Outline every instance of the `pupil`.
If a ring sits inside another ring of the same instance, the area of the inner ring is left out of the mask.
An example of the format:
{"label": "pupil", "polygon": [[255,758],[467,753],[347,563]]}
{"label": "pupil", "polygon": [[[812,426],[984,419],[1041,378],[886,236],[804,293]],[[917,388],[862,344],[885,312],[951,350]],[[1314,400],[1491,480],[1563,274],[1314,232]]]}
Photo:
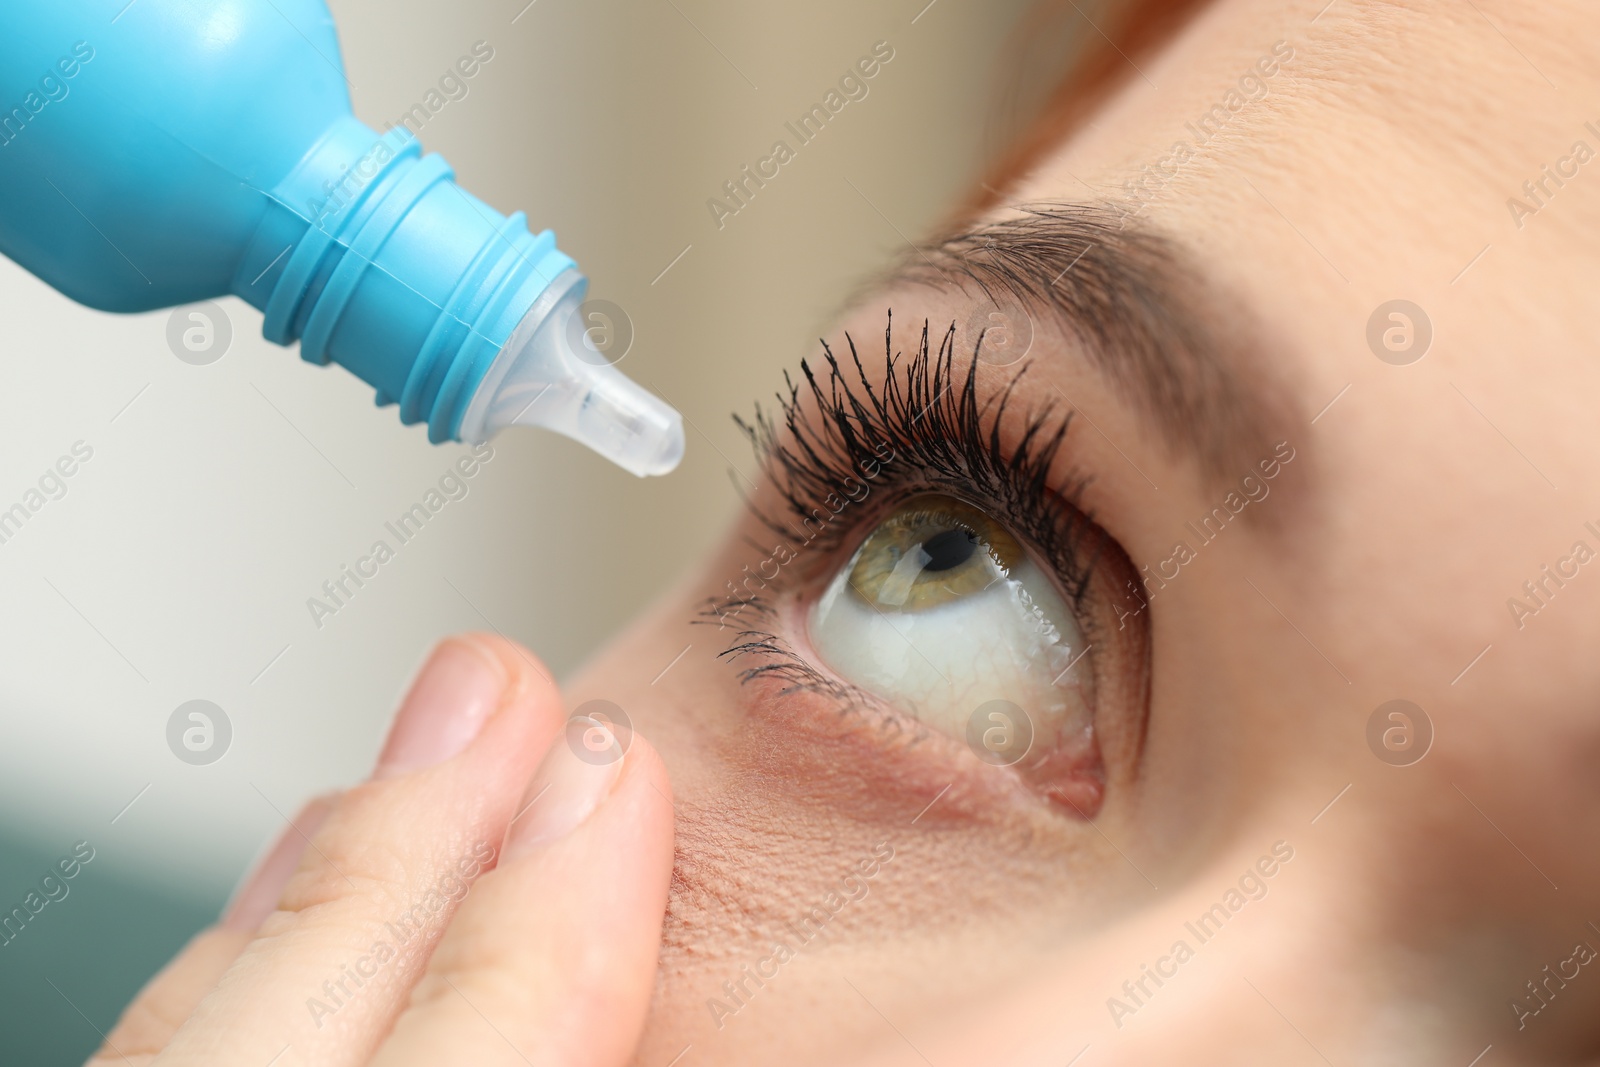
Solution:
{"label": "pupil", "polygon": [[943,531],[925,540],[921,547],[929,558],[922,569],[926,572],[939,572],[957,567],[971,558],[977,548],[977,536],[969,531],[957,528]]}

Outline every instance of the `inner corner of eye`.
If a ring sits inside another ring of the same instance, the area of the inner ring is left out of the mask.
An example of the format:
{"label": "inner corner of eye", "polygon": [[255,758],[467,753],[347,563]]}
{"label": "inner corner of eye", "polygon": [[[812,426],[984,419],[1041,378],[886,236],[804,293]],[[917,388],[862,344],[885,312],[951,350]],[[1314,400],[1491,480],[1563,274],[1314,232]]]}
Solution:
{"label": "inner corner of eye", "polygon": [[[926,494],[906,500],[879,522],[811,608],[808,629],[812,647],[831,670],[930,726],[984,748],[976,754],[992,763],[1016,762],[1038,740],[1082,735],[1091,721],[1087,693],[1088,672],[1079,662],[1088,642],[1054,582],[1002,523],[978,508],[946,495]],[[1010,720],[1021,710],[1028,729],[995,733],[988,712],[1005,705]],[[1025,751],[1007,752],[1004,748],[1022,744]]]}

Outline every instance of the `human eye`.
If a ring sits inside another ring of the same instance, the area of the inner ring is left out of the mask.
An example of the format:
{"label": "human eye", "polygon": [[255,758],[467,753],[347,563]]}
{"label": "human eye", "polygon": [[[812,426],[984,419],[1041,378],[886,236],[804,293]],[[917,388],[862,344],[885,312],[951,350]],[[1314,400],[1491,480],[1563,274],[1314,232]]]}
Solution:
{"label": "human eye", "polygon": [[881,376],[869,372],[852,339],[846,358],[825,349],[820,367],[805,365],[775,412],[747,424],[781,504],[753,503],[767,530],[780,535],[786,564],[773,582],[737,590],[713,610],[725,626],[731,617],[743,624],[727,656],[741,663],[746,680],[782,681],[778,694],[822,693],[849,710],[866,712],[888,733],[926,742],[972,772],[1012,774],[1049,799],[1088,817],[1100,806],[1107,785],[1107,740],[1122,758],[1137,749],[1143,726],[1147,636],[1144,600],[1125,553],[1077,504],[1085,476],[1056,470],[1069,441],[1070,412],[1020,410],[1010,385],[979,384],[976,356],[958,359],[953,326],[934,349],[926,325],[912,353],[896,353],[890,321]]}
{"label": "human eye", "polygon": [[930,494],[911,497],[879,522],[814,603],[807,617],[810,642],[824,664],[846,680],[900,708],[919,722],[966,740],[980,758],[1000,766],[1025,760],[1037,740],[1041,748],[1086,742],[1093,729],[1085,690],[1091,674],[1078,669],[1089,643],[1054,583],[1000,520],[952,496]]}

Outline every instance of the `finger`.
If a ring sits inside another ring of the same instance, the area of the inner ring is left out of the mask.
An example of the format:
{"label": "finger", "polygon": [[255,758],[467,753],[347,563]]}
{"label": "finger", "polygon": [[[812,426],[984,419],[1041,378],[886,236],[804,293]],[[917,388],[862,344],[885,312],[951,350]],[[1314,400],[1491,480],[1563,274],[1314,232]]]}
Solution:
{"label": "finger", "polygon": [[85,1067],[142,1067],[159,1053],[248,942],[248,934],[212,926],[196,935],[164,969],[156,974],[131,1002]]}
{"label": "finger", "polygon": [[328,794],[313,799],[289,822],[273,847],[245,880],[226,909],[220,925],[229,930],[252,935],[273,911],[290,878],[297,869],[311,839],[323,826],[339,795]]}
{"label": "finger", "polygon": [[331,795],[312,799],[292,820],[240,888],[219,924],[198,934],[140,992],[128,1006],[90,1063],[90,1067],[127,1061],[160,1052],[247,944],[260,924],[272,910],[305,851],[310,837],[317,832],[331,809],[335,798]]}
{"label": "finger", "polygon": [[488,1067],[614,1067],[631,1062],[652,996],[673,857],[672,809],[667,775],[653,748],[636,736],[623,759],[594,763],[579,757],[583,746],[556,741],[528,792],[528,805],[509,830],[499,869],[482,880],[463,904],[394,1031],[373,1063],[382,1067],[429,1067],[446,1062]]}
{"label": "finger", "polygon": [[536,766],[563,721],[559,693],[527,653],[501,638],[474,635],[447,640],[436,649],[401,708],[372,779],[339,797],[257,934],[169,1043],[161,1063],[219,1065],[280,1063],[363,1064],[391,1026],[471,881],[492,865],[531,768]]}

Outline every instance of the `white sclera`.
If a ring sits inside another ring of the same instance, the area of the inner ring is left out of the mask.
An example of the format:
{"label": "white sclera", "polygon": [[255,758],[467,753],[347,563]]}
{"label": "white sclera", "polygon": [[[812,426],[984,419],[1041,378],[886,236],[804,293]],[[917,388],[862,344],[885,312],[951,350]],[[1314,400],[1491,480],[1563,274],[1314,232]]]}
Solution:
{"label": "white sclera", "polygon": [[1007,570],[990,559],[994,580],[980,591],[924,610],[909,611],[867,600],[849,584],[856,561],[854,557],[840,571],[810,613],[810,640],[823,661],[844,679],[880,697],[931,726],[961,739],[973,712],[988,701],[1009,700],[1027,712],[1038,736],[1056,736],[1088,725],[1088,709],[1080,680],[1085,639],[1051,580],[1029,559]]}

